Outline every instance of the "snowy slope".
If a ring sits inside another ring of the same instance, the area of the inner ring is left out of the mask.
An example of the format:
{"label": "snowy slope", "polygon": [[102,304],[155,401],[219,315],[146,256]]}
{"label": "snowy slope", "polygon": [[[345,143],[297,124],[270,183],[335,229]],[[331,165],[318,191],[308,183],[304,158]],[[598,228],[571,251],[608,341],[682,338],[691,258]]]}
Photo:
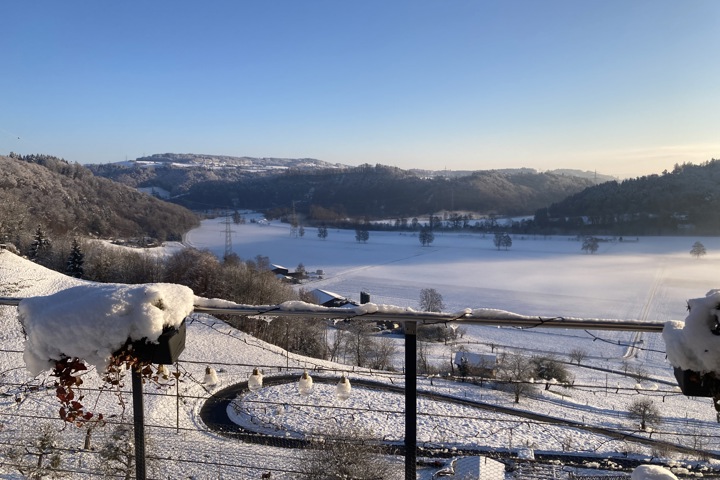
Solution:
{"label": "snowy slope", "polygon": [[[510,252],[498,252],[478,238],[440,236],[431,248],[421,248],[412,237],[373,234],[368,245],[358,245],[341,231],[323,241],[308,233],[304,239],[290,239],[286,228],[249,224],[237,228],[235,247],[245,259],[264,253],[274,262],[290,265],[303,261],[308,269],[323,268],[328,275],[316,284],[352,296],[361,289],[369,289],[375,302],[415,307],[418,288],[435,287],[443,294],[449,309],[487,306],[525,313],[559,314],[664,320],[684,318],[684,299],[701,296],[712,286],[711,254],[700,261],[691,260],[682,247],[688,240],[645,239],[639,244],[604,244],[598,256],[579,255],[579,245],[566,239],[516,240]],[[676,392],[660,335],[646,335],[639,356],[623,359],[629,334],[603,333],[599,340],[586,332],[470,327],[461,341],[466,349],[487,352],[491,343],[505,351],[567,352],[574,347],[586,348],[591,356],[583,363],[603,370],[574,367],[575,388],[551,387],[514,406],[509,393],[431,378],[420,379],[420,389],[496,405],[501,405],[643,435],[625,414],[628,402],[640,394],[653,396],[666,420],[654,437],[719,452],[714,410],[706,399],[688,399]],[[303,453],[236,442],[206,431],[197,413],[210,392],[246,379],[254,366],[261,366],[268,375],[320,368],[334,375],[349,371],[350,379],[364,377],[402,387],[403,375],[362,374],[346,366],[295,356],[234,330],[214,318],[195,314],[189,322],[187,346],[180,363],[180,402],[173,387],[163,396],[152,384],[146,387],[145,409],[150,442],[163,443],[162,456],[185,462],[155,461],[170,478],[208,478],[207,472],[230,478],[257,478],[266,471],[274,471],[274,478],[292,478]],[[651,454],[650,447],[614,440],[579,429],[527,421],[518,417],[420,397],[418,442],[457,448],[480,446],[500,449],[526,447],[549,451],[632,452]],[[340,404],[332,397],[332,386],[317,384],[313,396],[301,399],[292,383],[264,389],[246,397],[239,410],[263,431],[274,428],[301,436],[342,419],[361,422],[387,441],[402,440],[402,396],[356,387],[350,400]],[[0,398],[3,423],[0,435],[4,440],[31,437],[38,424],[48,423],[60,429],[57,413],[58,403],[51,390],[30,391],[24,386],[48,383],[45,373],[33,381],[22,362],[23,336],[14,307],[0,307],[4,396]],[[0,296],[24,297],[48,294],[86,283],[47,270],[5,251],[0,254]],[[96,410],[120,417],[122,410],[111,392],[99,394]],[[189,243],[216,248],[204,239],[213,234],[221,240],[218,225],[209,224],[210,230],[190,232]],[[448,364],[454,345],[432,345],[430,354],[437,364]],[[82,446],[83,432],[68,427],[61,432],[68,449]],[[91,468],[99,462],[95,453],[75,453],[69,461]],[[626,368],[641,368],[658,381],[635,381],[622,373]],[[203,384],[206,365],[218,370],[220,385]],[[86,375],[86,388],[99,386],[96,373]],[[475,291],[497,293],[493,298],[475,295]],[[102,443],[102,433],[95,433],[95,442]],[[0,467],[0,472],[14,472],[11,467]],[[710,253],[714,244],[703,239]],[[95,402],[95,392],[88,392],[88,398]],[[131,415],[129,406],[124,413],[126,421]]]}

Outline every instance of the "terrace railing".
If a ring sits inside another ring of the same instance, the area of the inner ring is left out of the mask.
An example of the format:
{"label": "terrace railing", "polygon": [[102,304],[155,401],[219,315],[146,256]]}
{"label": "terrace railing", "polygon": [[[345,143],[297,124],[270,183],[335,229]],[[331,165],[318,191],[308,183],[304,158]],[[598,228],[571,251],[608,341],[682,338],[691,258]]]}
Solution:
{"label": "terrace railing", "polygon": [[[487,309],[464,310],[460,312],[452,313],[419,312],[401,308],[368,304],[352,308],[330,308],[295,302],[274,305],[237,305],[214,307],[197,305],[193,312],[214,315],[233,315],[255,317],[293,317],[318,319],[357,320],[365,322],[396,322],[403,326],[405,345],[404,395],[405,399],[405,429],[403,450],[405,458],[405,479],[416,479],[417,451],[417,420],[418,376],[416,368],[417,336],[417,326],[422,325],[476,325],[514,327],[522,329],[535,328],[550,328],[642,332],[661,332],[666,322],[652,322],[637,320],[625,320],[594,318],[578,318],[562,316],[548,317],[522,315],[499,310]],[[0,305],[17,306],[22,298],[0,298]]]}

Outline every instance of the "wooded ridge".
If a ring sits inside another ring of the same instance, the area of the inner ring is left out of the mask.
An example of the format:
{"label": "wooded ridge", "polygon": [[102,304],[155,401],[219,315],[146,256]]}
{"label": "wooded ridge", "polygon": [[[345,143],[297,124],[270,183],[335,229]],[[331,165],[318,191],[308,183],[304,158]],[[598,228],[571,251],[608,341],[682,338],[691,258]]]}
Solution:
{"label": "wooded ridge", "polygon": [[526,215],[594,184],[591,179],[561,174],[535,172],[524,169],[501,171],[479,171],[463,176],[422,176],[415,172],[387,166],[367,164],[352,168],[287,169],[279,173],[271,171],[260,173],[234,168],[185,168],[169,165],[146,168],[140,165],[130,167],[118,165],[92,167],[98,174],[135,187],[159,187],[178,197],[172,200],[193,209],[216,208],[249,208],[261,210],[294,208],[312,219],[313,213],[322,211],[324,216],[339,218],[350,216],[376,218],[424,215],[444,210],[473,212],[479,214]]}
{"label": "wooded ridge", "polygon": [[0,203],[3,207],[0,211],[0,242],[9,241],[22,245],[39,225],[58,235],[66,234],[106,238],[121,236],[148,236],[160,240],[181,238],[182,234],[199,223],[195,215],[183,207],[164,202],[124,185],[96,176],[87,168],[55,157],[43,155],[31,155],[23,156],[13,154],[0,157]]}
{"label": "wooded ridge", "polygon": [[673,171],[625,180],[621,182],[613,181],[590,187],[538,211],[534,220],[537,226],[559,228],[564,224],[568,227],[584,223],[587,230],[617,234],[653,235],[664,234],[720,234],[720,195],[717,188],[720,183],[720,160],[713,159],[700,164],[689,164],[675,165]]}

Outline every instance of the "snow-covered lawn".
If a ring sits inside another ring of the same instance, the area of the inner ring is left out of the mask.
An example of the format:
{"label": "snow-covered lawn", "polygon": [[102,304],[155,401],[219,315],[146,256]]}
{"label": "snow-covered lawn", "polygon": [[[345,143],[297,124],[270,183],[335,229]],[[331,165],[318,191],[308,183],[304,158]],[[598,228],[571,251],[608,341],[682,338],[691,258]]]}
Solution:
{"label": "snow-covered lawn", "polygon": [[[437,235],[432,246],[424,247],[410,234],[371,232],[367,245],[356,242],[353,231],[330,230],[326,240],[319,239],[314,228],[306,228],[304,238],[291,238],[288,225],[251,223],[232,225],[233,250],[246,260],[262,254],[291,269],[302,262],[308,271],[323,270],[322,278],[300,286],[307,289],[324,288],[358,300],[360,291],[367,291],[374,303],[417,308],[420,289],[433,287],[442,294],[447,312],[469,308],[494,308],[529,315],[632,319],[652,321],[683,320],[687,314],[685,302],[715,288],[715,271],[720,259],[720,238],[700,238],[709,254],[697,260],[688,254],[696,238],[641,238],[636,242],[604,241],[595,255],[582,254],[579,242],[567,237],[514,237],[511,249],[497,251],[490,236],[447,234]],[[572,348],[589,352],[581,367],[571,367],[575,387],[553,386],[547,391],[540,387],[515,406],[511,393],[438,378],[420,378],[418,389],[494,405],[499,405],[649,437],[625,414],[629,402],[641,395],[650,395],[664,418],[651,437],[720,454],[719,428],[710,399],[688,399],[677,391],[661,335],[571,330],[527,329],[466,326],[462,338],[451,344],[431,344],[428,351],[432,362],[447,371],[452,353],[460,346],[472,352],[552,352],[565,361]],[[403,386],[401,355],[396,362],[397,373],[389,375],[292,355],[237,331],[209,316],[195,314],[188,321],[187,348],[181,357],[179,397],[174,386],[164,395],[152,385],[146,386],[146,418],[150,443],[162,444],[160,458],[152,466],[171,478],[257,478],[270,470],[275,478],[296,478],[306,453],[230,440],[208,431],[197,414],[210,392],[246,380],[256,365],[268,375],[292,373],[298,375],[306,368],[314,375],[349,376],[350,380],[364,378]],[[418,443],[453,448],[487,447],[495,450],[531,448],[541,451],[652,455],[651,447],[612,439],[590,432],[421,396],[418,408]],[[333,397],[334,385],[317,383],[310,397],[299,396],[293,383],[269,387],[243,397],[238,405],[238,422],[261,432],[286,432],[301,437],[323,429],[326,424],[358,423],[388,441],[403,441],[402,395],[354,386],[351,398],[341,403]],[[45,373],[33,380],[23,362],[24,337],[15,307],[0,307],[1,380],[0,439],[6,444],[32,438],[39,425],[49,424],[60,430],[54,391],[35,387],[53,382]],[[4,251],[0,255],[0,296],[27,297],[49,294],[87,283],[55,273]],[[222,255],[226,244],[223,219],[208,220],[187,235],[186,243]],[[112,394],[92,391],[101,384],[93,371],[84,377],[88,400],[98,398],[96,410],[129,418]],[[66,453],[67,468],[96,468],[99,462],[96,452]],[[85,432],[69,427],[59,432],[65,447],[80,449]],[[218,370],[219,385],[203,385],[206,365]],[[649,379],[638,382],[624,373],[640,371]],[[97,446],[107,439],[106,432],[92,436]],[[16,470],[7,465],[0,468],[6,479]],[[629,353],[631,341],[641,349]]]}

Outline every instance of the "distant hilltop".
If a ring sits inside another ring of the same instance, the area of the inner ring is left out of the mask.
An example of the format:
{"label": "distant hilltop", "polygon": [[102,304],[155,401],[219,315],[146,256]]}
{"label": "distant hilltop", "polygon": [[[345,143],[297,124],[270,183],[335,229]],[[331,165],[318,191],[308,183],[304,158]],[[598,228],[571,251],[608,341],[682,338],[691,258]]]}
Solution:
{"label": "distant hilltop", "polygon": [[134,161],[120,162],[118,164],[129,166],[141,166],[150,167],[162,165],[172,165],[180,167],[195,167],[216,168],[239,167],[250,170],[316,169],[343,169],[352,167],[336,163],[332,163],[310,158],[272,158],[264,157],[260,158],[252,157],[238,157],[222,155],[178,153],[162,153],[138,158]]}
{"label": "distant hilltop", "polygon": [[[173,166],[181,168],[199,167],[212,169],[233,168],[239,168],[248,172],[267,172],[290,169],[299,170],[330,169],[350,169],[356,167],[339,163],[333,163],[311,158],[288,158],[235,156],[185,153],[162,153],[142,157],[129,161],[112,163],[111,165],[131,167],[138,167]],[[616,180],[616,177],[595,172],[572,169],[553,169],[544,173],[588,179],[596,184]],[[437,177],[456,178],[470,175],[478,171],[483,171],[488,169],[466,170],[447,170],[409,169],[408,171],[421,177],[432,178]],[[490,169],[499,173],[512,175],[519,174],[534,174],[542,173],[533,168],[522,167],[518,168]]]}
{"label": "distant hilltop", "polygon": [[518,168],[512,168],[481,170],[434,170],[414,169],[408,170],[419,176],[431,178],[440,176],[448,178],[456,178],[471,175],[475,172],[480,171],[492,171],[510,175],[547,173],[562,176],[576,177],[591,180],[593,183],[598,184],[619,179],[615,176],[603,174],[597,172],[574,169],[557,169],[541,172],[536,169],[527,167],[520,167]]}

